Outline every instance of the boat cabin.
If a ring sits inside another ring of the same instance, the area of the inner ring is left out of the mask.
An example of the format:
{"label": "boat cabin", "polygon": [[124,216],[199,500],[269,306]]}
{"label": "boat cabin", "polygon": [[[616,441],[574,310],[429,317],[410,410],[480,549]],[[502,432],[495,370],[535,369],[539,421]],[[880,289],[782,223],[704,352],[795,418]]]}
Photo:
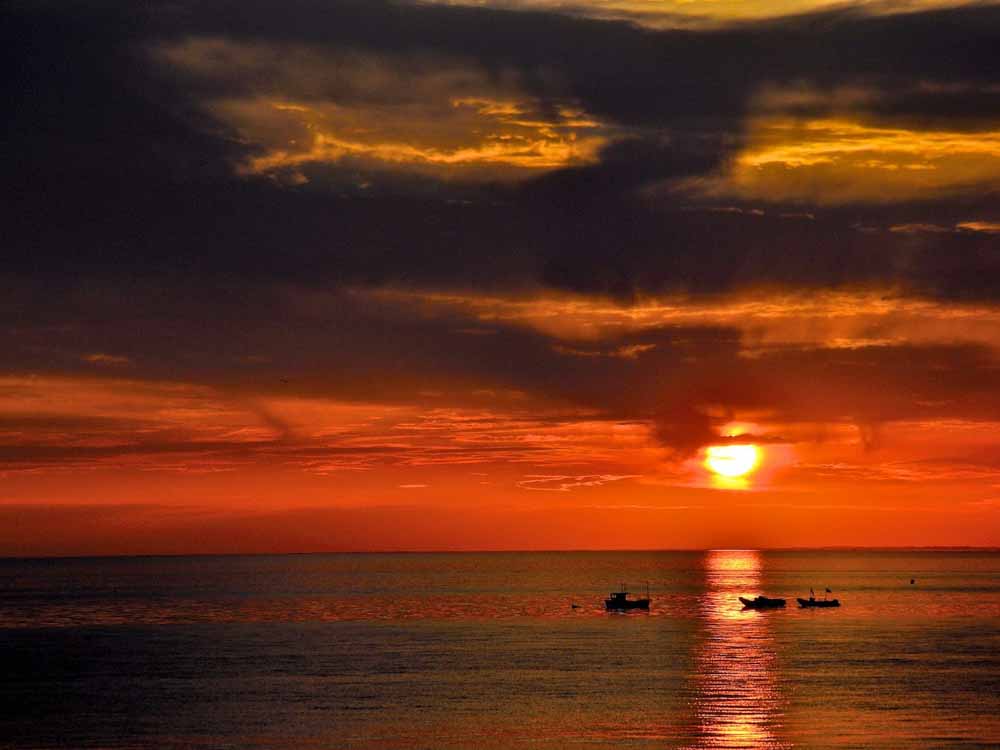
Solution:
{"label": "boat cabin", "polygon": [[637,609],[649,610],[650,599],[648,593],[648,583],[647,586],[647,594],[645,598],[637,599],[628,599],[629,593],[623,583],[619,592],[611,592],[605,602],[606,609],[610,611],[619,611]]}

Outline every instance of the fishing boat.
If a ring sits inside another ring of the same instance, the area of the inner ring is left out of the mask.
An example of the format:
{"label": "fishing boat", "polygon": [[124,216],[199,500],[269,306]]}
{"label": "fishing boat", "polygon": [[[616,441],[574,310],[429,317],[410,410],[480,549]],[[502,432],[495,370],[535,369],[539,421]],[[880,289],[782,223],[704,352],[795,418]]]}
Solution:
{"label": "fishing boat", "polygon": [[646,588],[646,597],[637,599],[629,599],[629,593],[624,583],[621,584],[621,590],[617,592],[611,592],[605,602],[605,610],[612,611],[649,610],[650,603],[649,590],[649,586],[647,581]]}
{"label": "fishing boat", "polygon": [[797,598],[800,608],[820,608],[839,607],[840,603],[838,599],[815,599],[815,597],[810,597],[809,599]]}
{"label": "fishing boat", "polygon": [[786,600],[782,598],[771,598],[759,595],[755,599],[750,599],[743,597],[739,597],[740,602],[748,609],[759,609],[782,608],[786,606]]}
{"label": "fishing boat", "polygon": [[829,587],[825,587],[824,599],[817,599],[814,590],[810,588],[810,595],[809,599],[797,598],[800,608],[819,608],[840,607],[840,602],[837,598],[829,599],[825,595],[833,592]]}

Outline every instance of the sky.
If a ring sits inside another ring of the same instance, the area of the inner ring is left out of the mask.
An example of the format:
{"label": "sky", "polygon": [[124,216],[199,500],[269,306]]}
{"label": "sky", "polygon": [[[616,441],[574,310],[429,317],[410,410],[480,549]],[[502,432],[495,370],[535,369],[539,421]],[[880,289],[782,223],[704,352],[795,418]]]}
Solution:
{"label": "sky", "polygon": [[329,551],[1000,545],[1000,4],[841,2],[818,0],[578,0],[159,2],[25,0],[0,8],[5,100],[0,317],[0,556]]}

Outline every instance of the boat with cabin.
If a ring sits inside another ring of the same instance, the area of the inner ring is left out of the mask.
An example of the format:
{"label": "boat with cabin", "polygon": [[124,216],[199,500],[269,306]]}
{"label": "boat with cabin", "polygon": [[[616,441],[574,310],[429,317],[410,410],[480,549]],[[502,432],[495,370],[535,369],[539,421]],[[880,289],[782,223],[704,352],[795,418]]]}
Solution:
{"label": "boat with cabin", "polygon": [[832,590],[826,586],[823,599],[817,599],[814,590],[810,588],[810,595],[809,599],[797,598],[800,608],[821,608],[840,607],[840,602],[837,598],[828,599],[825,594],[831,594]]}
{"label": "boat with cabin", "polygon": [[611,592],[605,602],[605,607],[607,611],[615,611],[619,612],[635,610],[641,610],[648,611],[651,600],[649,594],[649,586],[647,581],[646,586],[646,594],[645,598],[629,599],[629,592],[626,587],[625,583],[621,583],[621,590],[616,592]]}

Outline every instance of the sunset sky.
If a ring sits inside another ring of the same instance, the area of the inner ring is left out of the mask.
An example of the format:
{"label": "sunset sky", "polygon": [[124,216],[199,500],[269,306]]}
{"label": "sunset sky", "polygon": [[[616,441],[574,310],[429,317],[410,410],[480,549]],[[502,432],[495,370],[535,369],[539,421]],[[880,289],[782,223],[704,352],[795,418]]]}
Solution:
{"label": "sunset sky", "polygon": [[363,0],[25,2],[4,4],[0,24],[5,54],[4,181],[0,317],[0,555],[368,550],[1000,545],[1000,5],[925,2],[848,4],[819,0],[461,0],[434,2]]}

